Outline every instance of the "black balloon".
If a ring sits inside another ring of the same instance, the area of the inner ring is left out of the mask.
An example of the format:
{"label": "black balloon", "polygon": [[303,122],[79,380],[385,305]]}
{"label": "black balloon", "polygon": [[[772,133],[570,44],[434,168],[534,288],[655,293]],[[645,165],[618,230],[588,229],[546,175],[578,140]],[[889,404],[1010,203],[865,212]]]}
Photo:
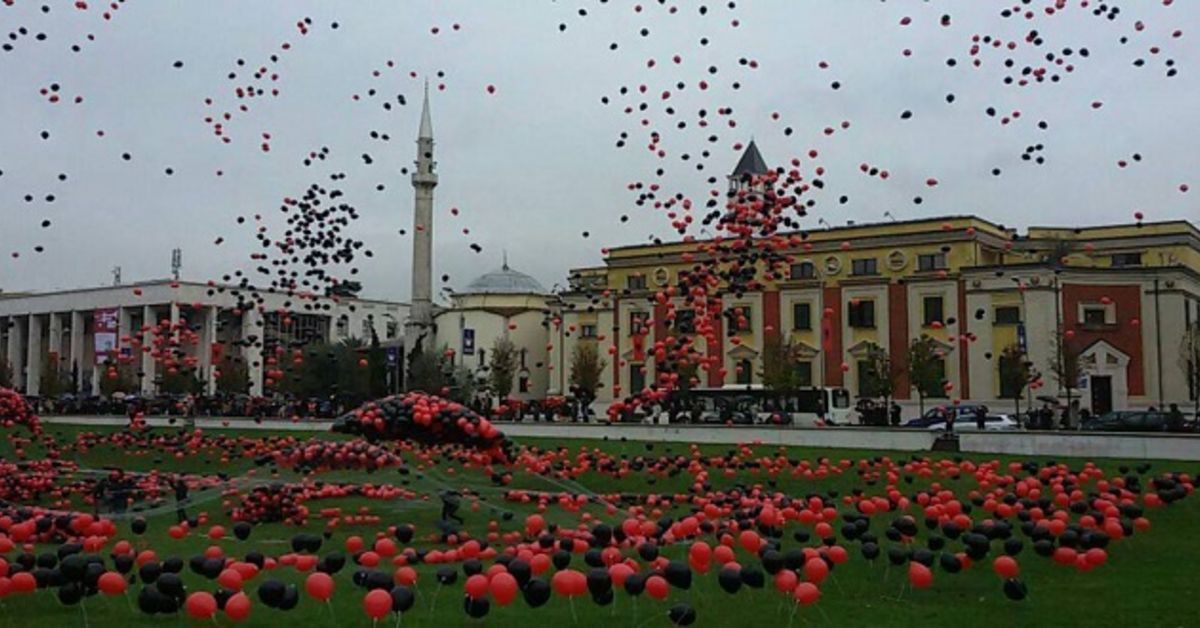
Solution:
{"label": "black balloon", "polygon": [[464,596],[464,609],[468,616],[477,619],[481,618],[487,615],[490,609],[490,603],[487,598],[480,598],[476,599],[469,596]]}
{"label": "black balloon", "polygon": [[264,581],[258,588],[257,594],[260,601],[269,608],[277,608],[282,600],[285,593],[286,587],[283,582],[272,579]]}
{"label": "black balloon", "polygon": [[695,622],[696,618],[696,612],[691,606],[685,603],[679,603],[672,607],[668,612],[668,617],[675,626],[689,626]]}
{"label": "black balloon", "polygon": [[530,608],[537,608],[545,604],[549,601],[551,594],[551,588],[546,580],[539,578],[531,578],[522,590],[523,596],[525,601]]}
{"label": "black balloon", "polygon": [[739,568],[728,566],[722,568],[718,574],[718,582],[722,589],[731,594],[736,593],[742,586],[742,578]]}
{"label": "black balloon", "polygon": [[436,580],[443,585],[452,585],[457,581],[458,575],[457,570],[452,567],[445,566],[438,569],[436,573]]}
{"label": "black balloon", "polygon": [[1027,586],[1020,579],[1014,578],[1005,580],[1003,587],[1004,594],[1009,600],[1018,601],[1024,600],[1027,596],[1028,592]]}
{"label": "black balloon", "polygon": [[389,591],[392,599],[392,610],[396,613],[403,613],[411,609],[415,601],[415,597],[411,589],[405,586],[396,585]]}

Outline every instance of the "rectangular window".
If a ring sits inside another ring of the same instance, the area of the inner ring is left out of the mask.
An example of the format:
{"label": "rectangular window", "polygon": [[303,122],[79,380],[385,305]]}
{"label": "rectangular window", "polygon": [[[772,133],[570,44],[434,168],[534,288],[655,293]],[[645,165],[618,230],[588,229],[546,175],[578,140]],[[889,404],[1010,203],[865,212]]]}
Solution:
{"label": "rectangular window", "polygon": [[530,393],[530,377],[523,375],[518,377],[518,393]]}
{"label": "rectangular window", "polygon": [[939,323],[943,322],[943,297],[939,296],[928,296],[923,298],[923,325],[929,326],[936,322]]}
{"label": "rectangular window", "polygon": [[931,271],[947,269],[947,258],[945,253],[939,253],[929,254],[921,254],[917,256],[918,267],[918,271]]}
{"label": "rectangular window", "polygon": [[732,312],[733,320],[732,326],[737,332],[746,333],[753,331],[753,311],[751,307],[747,306],[738,306],[733,308]]}
{"label": "rectangular window", "polygon": [[1141,253],[1120,253],[1111,255],[1111,267],[1122,267],[1141,266],[1142,262],[1141,257]]}
{"label": "rectangular window", "polygon": [[629,394],[640,394],[645,388],[645,377],[644,366],[641,364],[631,364],[629,368],[630,370],[630,385]]}
{"label": "rectangular window", "polygon": [[875,328],[875,309],[873,300],[860,300],[850,302],[848,308],[848,318],[849,326],[853,328]]}
{"label": "rectangular window", "polygon": [[852,275],[857,276],[869,276],[878,274],[877,267],[877,260],[874,258],[866,258],[852,260]]}
{"label": "rectangular window", "polygon": [[1083,317],[1082,324],[1090,326],[1102,326],[1106,324],[1106,316],[1107,312],[1105,307],[1084,307],[1083,312]]}
{"label": "rectangular window", "polygon": [[815,267],[813,263],[806,261],[790,265],[790,279],[795,280],[811,279],[815,278]]}
{"label": "rectangular window", "polygon": [[675,311],[674,327],[678,334],[691,334],[695,333],[695,310],[691,309],[683,309]]}
{"label": "rectangular window", "polygon": [[811,304],[806,302],[804,303],[793,303],[793,330],[807,331],[812,329],[811,318]]}
{"label": "rectangular window", "polygon": [[629,275],[627,278],[627,288],[630,290],[646,290],[646,275]]}
{"label": "rectangular window", "polygon": [[593,339],[597,337],[597,326],[594,324],[582,324],[580,327],[580,337],[586,339]]}
{"label": "rectangular window", "polygon": [[813,386],[813,366],[811,361],[797,361],[794,368],[796,385],[803,387],[809,387]]}
{"label": "rectangular window", "polygon": [[398,336],[399,328],[399,323],[394,321],[388,321],[386,324],[386,334],[388,339],[393,339]]}
{"label": "rectangular window", "polygon": [[650,312],[640,311],[632,311],[630,314],[630,334],[639,333],[646,330],[650,316]]}
{"label": "rectangular window", "polygon": [[1015,325],[1020,323],[1020,308],[1016,306],[1000,306],[995,308],[994,313],[994,323],[997,325]]}

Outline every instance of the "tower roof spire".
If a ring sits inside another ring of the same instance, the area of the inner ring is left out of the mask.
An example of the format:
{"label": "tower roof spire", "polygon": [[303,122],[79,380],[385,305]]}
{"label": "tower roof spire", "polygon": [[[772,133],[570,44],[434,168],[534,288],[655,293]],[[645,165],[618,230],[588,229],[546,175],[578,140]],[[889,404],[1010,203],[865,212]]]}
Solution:
{"label": "tower roof spire", "polygon": [[433,139],[433,131],[430,111],[429,96],[429,84],[427,78],[424,87],[424,95],[419,133],[417,139]]}

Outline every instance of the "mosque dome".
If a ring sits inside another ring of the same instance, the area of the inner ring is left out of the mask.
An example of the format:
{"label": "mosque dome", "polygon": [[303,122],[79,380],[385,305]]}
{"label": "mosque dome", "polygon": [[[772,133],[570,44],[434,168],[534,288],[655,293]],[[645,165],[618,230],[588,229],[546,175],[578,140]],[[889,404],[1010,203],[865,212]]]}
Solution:
{"label": "mosque dome", "polygon": [[543,295],[548,294],[547,290],[534,278],[524,273],[509,268],[505,263],[501,269],[484,274],[472,281],[462,293],[467,294],[530,294]]}

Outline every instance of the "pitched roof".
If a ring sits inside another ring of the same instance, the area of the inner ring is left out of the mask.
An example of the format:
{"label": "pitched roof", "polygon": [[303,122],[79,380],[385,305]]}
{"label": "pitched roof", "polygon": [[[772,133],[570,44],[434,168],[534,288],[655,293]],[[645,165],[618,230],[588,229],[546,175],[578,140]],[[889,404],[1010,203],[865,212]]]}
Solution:
{"label": "pitched roof", "polygon": [[748,175],[760,175],[770,172],[754,141],[751,140],[730,176],[737,177]]}

